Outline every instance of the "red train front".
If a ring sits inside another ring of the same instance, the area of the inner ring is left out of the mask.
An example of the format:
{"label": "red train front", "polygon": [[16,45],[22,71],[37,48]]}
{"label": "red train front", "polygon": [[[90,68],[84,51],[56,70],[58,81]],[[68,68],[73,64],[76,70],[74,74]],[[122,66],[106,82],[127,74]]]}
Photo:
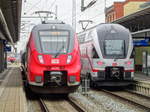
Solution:
{"label": "red train front", "polygon": [[80,84],[80,73],[81,69],[80,56],[79,47],[76,35],[72,28],[68,25],[58,21],[53,21],[46,24],[44,24],[36,25],[32,30],[29,41],[27,45],[26,56],[26,60],[25,64],[27,80],[28,84],[32,91],[39,93],[68,93],[73,92],[77,89]]}

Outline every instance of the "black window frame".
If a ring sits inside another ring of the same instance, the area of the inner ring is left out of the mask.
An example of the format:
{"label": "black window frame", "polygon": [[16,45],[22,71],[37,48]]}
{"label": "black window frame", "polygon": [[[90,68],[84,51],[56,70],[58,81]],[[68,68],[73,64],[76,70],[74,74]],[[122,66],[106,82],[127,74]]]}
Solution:
{"label": "black window frame", "polygon": [[38,35],[39,39],[40,43],[39,41],[40,45],[40,48],[42,53],[46,54],[50,54],[55,55],[57,53],[47,53],[43,51],[43,49],[41,39],[40,31],[55,31],[53,32],[58,31],[67,31],[68,33],[68,43],[66,51],[66,53],[62,53],[60,54],[65,54],[69,52],[69,48],[71,41],[70,43],[71,38],[70,40],[71,36],[71,34],[70,30],[64,30],[60,29],[54,30],[50,29],[52,30],[47,29],[45,30],[38,30]]}
{"label": "black window frame", "polygon": [[107,38],[105,41],[104,39],[103,46],[104,52],[104,56],[108,59],[113,58],[120,59],[124,59],[126,56],[126,47],[125,40],[121,39],[110,39],[113,40],[122,40],[123,41],[123,45],[124,49],[123,50],[123,54],[121,55],[116,55],[112,54],[114,55],[110,54],[111,55],[107,54],[106,53],[106,49],[105,45],[106,47],[105,43],[106,45],[106,40],[108,40]]}

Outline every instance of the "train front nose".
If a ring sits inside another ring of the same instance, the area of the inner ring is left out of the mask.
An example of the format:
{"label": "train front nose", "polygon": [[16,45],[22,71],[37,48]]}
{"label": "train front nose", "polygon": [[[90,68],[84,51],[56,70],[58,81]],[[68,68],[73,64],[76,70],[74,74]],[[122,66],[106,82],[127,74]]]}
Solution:
{"label": "train front nose", "polygon": [[79,59],[79,57],[77,57],[72,54],[61,54],[56,58],[52,56],[48,55],[44,55],[37,58],[40,63],[40,65],[36,66],[36,72],[35,70],[35,66],[31,66],[33,67],[31,70],[31,78],[34,79],[33,82],[37,83],[37,85],[55,86],[76,86],[80,84],[80,73],[81,67]]}
{"label": "train front nose", "polygon": [[35,71],[32,71],[31,69],[30,78],[29,76],[30,81],[29,81],[31,85],[40,86],[58,87],[63,86],[76,86],[80,85],[80,67],[63,66],[64,67],[60,66],[62,67],[42,67]]}

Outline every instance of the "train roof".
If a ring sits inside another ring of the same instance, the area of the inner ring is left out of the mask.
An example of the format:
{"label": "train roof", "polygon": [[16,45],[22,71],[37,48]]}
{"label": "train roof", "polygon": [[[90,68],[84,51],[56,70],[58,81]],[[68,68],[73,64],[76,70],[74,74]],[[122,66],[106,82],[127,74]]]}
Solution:
{"label": "train roof", "polygon": [[123,33],[130,33],[128,29],[123,26],[119,24],[102,24],[104,25],[100,25],[96,27],[97,31],[99,31],[99,30],[104,33],[106,32],[107,34],[108,32],[115,33],[120,33],[118,32]]}
{"label": "train roof", "polygon": [[47,21],[43,21],[42,24],[66,24],[62,21],[58,20],[45,20]]}
{"label": "train roof", "polygon": [[111,23],[102,23],[100,24],[99,24],[90,28],[89,28],[84,31],[77,33],[79,34],[83,34],[81,33],[87,32],[93,29],[101,30],[103,34],[104,32],[108,33],[110,30],[114,29],[118,32],[120,32],[124,33],[122,32],[126,33],[130,33],[130,31],[126,28],[123,26],[119,24]]}
{"label": "train roof", "polygon": [[51,21],[47,21],[41,24],[35,25],[32,30],[32,31],[36,30],[49,29],[55,29],[53,30],[57,29],[61,29],[64,30],[62,29],[66,30],[65,29],[69,30],[73,30],[71,26],[70,25],[58,20],[49,20]]}
{"label": "train roof", "polygon": [[109,37],[109,40],[111,38],[116,39],[114,38],[120,39],[118,38],[122,39],[122,38],[126,39],[131,38],[131,34],[129,30],[123,26],[118,24],[102,24],[104,25],[100,25],[96,27],[97,34],[100,35],[98,37],[102,39],[105,39]]}

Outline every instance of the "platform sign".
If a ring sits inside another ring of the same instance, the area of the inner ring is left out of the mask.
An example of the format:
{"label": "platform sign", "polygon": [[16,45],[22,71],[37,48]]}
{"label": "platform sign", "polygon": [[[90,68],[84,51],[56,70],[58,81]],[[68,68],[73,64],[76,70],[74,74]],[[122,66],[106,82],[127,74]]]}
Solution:
{"label": "platform sign", "polygon": [[4,49],[5,52],[11,52],[11,48],[12,50],[11,46],[5,46]]}
{"label": "platform sign", "polygon": [[136,46],[150,46],[150,39],[137,39],[133,40],[133,45]]}

